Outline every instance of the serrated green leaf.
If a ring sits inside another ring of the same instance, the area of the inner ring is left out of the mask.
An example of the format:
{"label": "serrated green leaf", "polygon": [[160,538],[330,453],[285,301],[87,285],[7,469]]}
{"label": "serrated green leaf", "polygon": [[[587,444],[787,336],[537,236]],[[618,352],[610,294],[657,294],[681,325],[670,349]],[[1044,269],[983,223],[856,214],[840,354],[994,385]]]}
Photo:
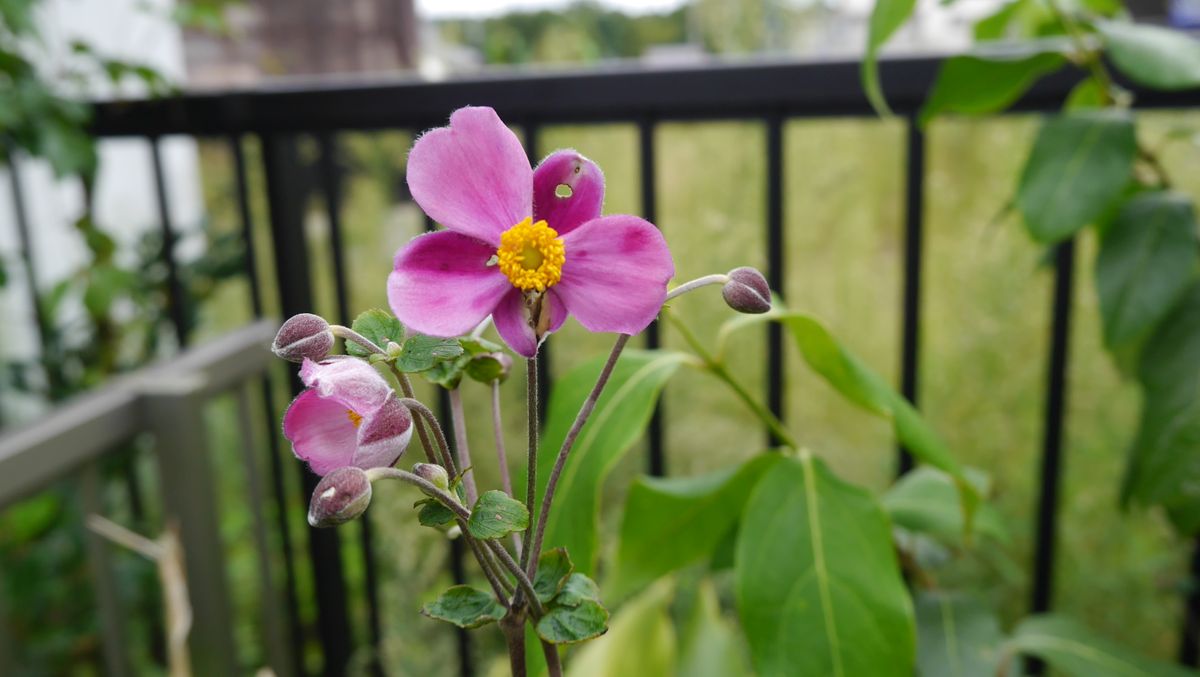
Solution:
{"label": "serrated green leaf", "polygon": [[473,509],[468,524],[469,532],[478,539],[494,539],[501,538],[511,533],[522,531],[529,526],[529,514],[524,504],[511,498],[502,491],[490,490],[480,496]]}
{"label": "serrated green leaf", "polygon": [[422,502],[422,506],[418,514],[419,523],[424,526],[435,527],[443,526],[454,521],[454,513],[439,502],[431,499]]}
{"label": "serrated green leaf", "polygon": [[615,599],[620,599],[666,573],[709,557],[724,537],[736,524],[746,501],[757,482],[782,457],[777,454],[764,454],[736,467],[697,477],[685,478],[637,478],[629,492],[624,509],[615,568],[612,578],[606,581],[606,588]]}
{"label": "serrated green leaf", "polygon": [[556,548],[547,552],[542,553],[538,561],[538,566],[533,582],[533,586],[539,600],[543,603],[549,603],[562,589],[574,568],[566,549]]}
{"label": "serrated green leaf", "polygon": [[736,556],[735,579],[739,616],[759,675],[864,675],[909,677],[913,674],[915,634],[912,604],[901,575],[886,514],[870,494],[835,477],[820,460],[803,451],[799,459],[786,458],[761,479],[743,513]]}
{"label": "serrated green leaf", "polygon": [[[564,467],[555,497],[554,509],[548,519],[545,537],[545,547],[566,547],[578,572],[593,573],[597,549],[599,495],[604,480],[615,465],[641,436],[653,413],[653,405],[667,381],[688,357],[676,352],[627,350],[618,361],[591,417],[580,433]],[[558,451],[575,416],[591,389],[605,360],[599,359],[584,363],[556,380],[551,394],[538,468],[539,503]]]}
{"label": "serrated green leaf", "polygon": [[[385,310],[373,309],[364,312],[357,316],[352,324],[351,329],[365,337],[382,349],[386,349],[388,342],[402,343],[404,330],[399,320]],[[371,352],[351,341],[347,341],[345,347],[348,354],[361,357],[368,356]]]}
{"label": "serrated green leaf", "polygon": [[560,591],[553,600],[556,605],[572,607],[577,606],[587,600],[600,602],[600,591],[598,585],[586,575],[577,572],[569,575],[565,581]]}
{"label": "serrated green leaf", "polygon": [[926,125],[934,116],[946,113],[977,115],[1004,110],[1013,103],[1034,83],[1043,76],[1059,70],[1066,62],[1058,51],[1046,51],[1013,58],[994,59],[971,56],[952,57],[942,62],[937,78],[920,114],[920,125]]}
{"label": "serrated green leaf", "polygon": [[[952,477],[940,470],[929,467],[919,467],[905,474],[882,496],[881,503],[895,525],[913,531],[928,534],[949,545],[963,545],[966,533],[957,486]],[[990,504],[980,503],[972,525],[973,533],[1004,543],[1009,542],[1009,535],[1001,516]],[[973,482],[980,494],[985,493],[980,486],[985,480],[980,478]],[[966,474],[971,477],[969,469]]]}
{"label": "serrated green leaf", "polygon": [[1055,670],[1072,677],[1131,677],[1135,676],[1180,677],[1196,673],[1176,665],[1150,659],[1097,635],[1073,620],[1053,615],[1029,617],[1020,623],[1008,644],[1010,650],[1039,658]]}
{"label": "serrated green leaf", "polygon": [[1117,347],[1137,338],[1158,323],[1174,305],[1191,280],[1196,267],[1196,220],[1190,199],[1165,191],[1140,194],[1126,202],[1105,231],[1096,263],[1095,275],[1103,322],[1105,344],[1110,348]]}
{"label": "serrated green leaf", "polygon": [[588,640],[604,634],[607,630],[608,611],[596,601],[584,600],[578,605],[573,607],[567,606],[553,606],[537,623],[536,630],[539,637],[553,644],[572,644]]}
{"label": "serrated green leaf", "polygon": [[462,628],[476,628],[502,619],[507,610],[491,594],[465,585],[458,585],[450,588],[435,600],[424,605],[421,610],[422,614],[431,618],[448,622]]}
{"label": "serrated green leaf", "polygon": [[1113,21],[1100,21],[1095,25],[1115,66],[1133,81],[1146,86],[1166,90],[1182,90],[1200,87],[1200,41],[1180,31],[1152,25]]}
{"label": "serrated green leaf", "polygon": [[464,351],[458,340],[420,335],[414,335],[404,341],[401,354],[396,361],[396,365],[399,370],[407,373],[420,372],[430,369],[439,362],[455,359],[462,355]]}
{"label": "serrated green leaf", "polygon": [[974,598],[960,594],[925,592],[918,595],[915,603],[918,635],[917,650],[918,674],[922,677],[964,677],[972,675],[997,675],[1002,656],[1003,634],[994,613]]}
{"label": "serrated green leaf", "polygon": [[468,355],[463,355],[458,358],[436,362],[432,367],[421,372],[422,376],[427,380],[446,389],[454,389],[458,387],[464,375],[466,366],[470,359]]}
{"label": "serrated green leaf", "polygon": [[882,90],[878,69],[878,55],[881,48],[896,30],[906,22],[915,8],[915,0],[876,0],[869,20],[867,44],[860,70],[861,82],[867,97],[876,112],[882,115],[891,113]]}
{"label": "serrated green leaf", "polygon": [[1101,215],[1121,194],[1131,175],[1136,148],[1134,125],[1128,111],[1107,110],[1097,111],[1087,110],[1051,117],[1043,122],[1022,172],[1016,196],[1016,203],[1032,236],[1041,243],[1054,243],[1068,238]]}

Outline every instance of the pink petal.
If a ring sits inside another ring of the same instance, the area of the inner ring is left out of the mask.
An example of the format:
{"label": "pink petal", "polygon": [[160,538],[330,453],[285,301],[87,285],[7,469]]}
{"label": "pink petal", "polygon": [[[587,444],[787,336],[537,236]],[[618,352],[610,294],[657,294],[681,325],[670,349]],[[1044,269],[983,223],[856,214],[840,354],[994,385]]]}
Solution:
{"label": "pink petal", "polygon": [[526,154],[517,138],[503,123],[493,109],[484,107],[467,107],[456,110],[450,117],[450,126],[431,130],[418,139],[410,152],[407,165],[407,181],[414,199],[430,217],[447,228],[498,246],[500,233],[531,215],[532,174]]}
{"label": "pink petal", "polygon": [[292,444],[295,455],[308,463],[315,474],[323,476],[334,470],[352,464],[357,446],[355,425],[348,415],[346,405],[334,399],[321,397],[316,390],[309,389],[304,391],[293,401],[284,415],[283,424],[284,435]]}
{"label": "pink petal", "polygon": [[412,330],[426,335],[448,337],[467,333],[491,313],[505,292],[514,287],[496,266],[487,266],[488,260],[497,252],[494,246],[454,232],[443,231],[419,236],[396,253],[394,270],[388,277],[388,297],[391,308],[401,323]]}
{"label": "pink petal", "polygon": [[[584,223],[600,216],[604,195],[604,177],[599,167],[593,162],[572,149],[555,151],[539,164],[533,175],[533,208],[534,220],[545,220],[551,228],[564,235]],[[561,184],[570,188],[570,196],[559,197],[556,191]]]}
{"label": "pink petal", "polygon": [[410,411],[395,398],[391,398],[375,412],[364,417],[357,431],[357,450],[353,457],[353,465],[363,469],[378,467],[388,467],[394,464],[405,450],[412,437],[412,419]]}
{"label": "pink petal", "polygon": [[320,397],[337,400],[344,410],[349,408],[362,417],[381,407],[392,395],[393,390],[377,371],[364,361],[353,357],[338,356],[317,362],[306,359],[302,365],[300,376],[305,385],[314,390]]}
{"label": "pink petal", "polygon": [[[498,332],[505,342],[517,353],[527,358],[535,356],[539,343],[528,319],[523,292],[513,287],[498,304],[493,314],[493,318]],[[551,320],[547,335],[559,329],[567,317],[566,307],[558,296],[553,290],[548,290],[544,303],[550,303]]]}
{"label": "pink petal", "polygon": [[589,331],[635,334],[643,330],[657,315],[665,300],[667,282],[674,276],[674,265],[666,243],[658,229],[644,219],[627,215],[613,215],[589,221],[563,238],[566,254],[561,280],[554,288],[571,314]]}

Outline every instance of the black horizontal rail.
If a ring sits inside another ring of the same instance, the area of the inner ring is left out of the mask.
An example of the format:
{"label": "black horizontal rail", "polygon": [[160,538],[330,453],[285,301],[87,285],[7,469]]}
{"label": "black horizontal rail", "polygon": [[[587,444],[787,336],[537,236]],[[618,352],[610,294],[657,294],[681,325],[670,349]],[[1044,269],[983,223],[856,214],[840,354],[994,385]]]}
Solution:
{"label": "black horizontal rail", "polygon": [[[807,62],[759,60],[733,64],[716,62],[685,68],[651,70],[628,63],[596,71],[502,72],[438,82],[399,78],[368,83],[283,85],[244,90],[187,94],[174,98],[98,104],[91,129],[97,136],[139,136],[173,134],[204,136],[246,132],[317,132],[343,129],[368,130],[434,126],[462,105],[488,104],[507,119],[537,119],[543,122],[635,122],[647,115],[662,120],[761,117],[765,110],[788,116],[810,117],[875,115],[859,84],[859,61]],[[920,110],[940,67],[941,56],[887,60],[880,64],[884,93],[897,114],[912,114]],[[1083,78],[1083,72],[1069,66],[1036,82],[1011,108],[1018,111],[1052,110],[1060,107],[1067,92]],[[1139,108],[1191,107],[1200,103],[1199,92],[1158,92],[1123,83],[1135,95]]]}

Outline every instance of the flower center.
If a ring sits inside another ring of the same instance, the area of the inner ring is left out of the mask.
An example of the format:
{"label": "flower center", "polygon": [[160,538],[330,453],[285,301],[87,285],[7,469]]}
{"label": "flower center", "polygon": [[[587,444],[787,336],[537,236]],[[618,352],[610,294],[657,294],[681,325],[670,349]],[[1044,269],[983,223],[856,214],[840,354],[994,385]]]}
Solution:
{"label": "flower center", "polygon": [[356,412],[350,409],[347,409],[346,412],[349,419],[356,429],[362,424],[363,417]]}
{"label": "flower center", "polygon": [[503,232],[496,260],[501,271],[514,286],[524,291],[534,290],[541,292],[559,282],[565,258],[565,246],[554,229],[550,228],[544,220],[534,223],[530,217]]}

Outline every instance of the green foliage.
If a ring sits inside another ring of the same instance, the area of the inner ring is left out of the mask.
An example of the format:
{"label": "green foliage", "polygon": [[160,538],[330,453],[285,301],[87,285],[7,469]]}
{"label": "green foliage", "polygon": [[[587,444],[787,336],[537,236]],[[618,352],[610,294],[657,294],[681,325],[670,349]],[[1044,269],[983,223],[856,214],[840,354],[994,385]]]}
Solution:
{"label": "green foliage", "polygon": [[[547,614],[537,621],[536,630],[540,638],[553,644],[572,644],[598,637],[606,632],[609,613],[599,602],[598,587],[585,575],[573,572],[563,581],[561,591],[547,602]],[[571,562],[564,551],[562,556],[552,555],[550,562],[556,573],[570,567]]]}
{"label": "green foliage", "polygon": [[[544,603],[548,603],[560,593],[570,577],[574,567],[566,550],[562,548],[556,548],[550,551],[542,553],[538,561],[538,567],[532,583],[539,600]],[[569,598],[570,600],[581,599],[574,592]],[[584,595],[583,598],[595,597],[592,595]]]}
{"label": "green foliage", "polygon": [[819,674],[827,675],[911,675],[914,662],[914,612],[892,547],[888,520],[877,502],[869,494],[836,478],[819,460],[802,451],[800,459],[786,459],[765,476],[752,495],[742,517],[736,556],[736,584],[738,609],[759,675]]}
{"label": "green foliage", "polygon": [[1179,677],[1196,674],[1179,666],[1145,658],[1093,633],[1083,626],[1071,620],[1056,616],[1035,616],[1024,620],[1016,629],[1014,635],[1007,645],[1010,650],[1039,658],[1055,670],[1071,677],[1125,677],[1137,675],[1155,675],[1161,677]]}
{"label": "green foliage", "polygon": [[970,675],[1001,675],[1000,664],[1004,639],[999,623],[992,611],[971,596],[960,594],[933,592],[925,592],[918,596],[915,603],[917,628],[917,657],[918,673],[923,677],[964,677]]}
{"label": "green foliage", "polygon": [[1117,348],[1141,336],[1159,323],[1176,302],[1192,278],[1196,267],[1196,220],[1191,201],[1179,194],[1155,192],[1138,195],[1125,203],[1105,231],[1096,264],[1096,283],[1104,324],[1104,339],[1108,347]]}
{"label": "green foliage", "polygon": [[1015,58],[998,59],[964,56],[948,58],[942,64],[936,81],[920,113],[920,123],[925,126],[934,116],[946,113],[977,115],[1003,110],[1012,104],[1039,78],[1059,70],[1066,62],[1059,51],[1042,51]]}
{"label": "green foliage", "polygon": [[[895,525],[911,531],[928,534],[948,545],[964,545],[976,534],[1005,543],[1009,542],[1009,535],[1000,514],[989,504],[981,503],[975,515],[970,532],[965,525],[957,486],[952,477],[941,471],[930,467],[919,467],[902,476],[881,498],[882,505]],[[986,479],[967,472],[968,477],[982,496]]]}
{"label": "green foliage", "polygon": [[[564,467],[555,496],[553,509],[547,521],[545,548],[564,547],[571,553],[577,572],[588,573],[594,571],[597,548],[597,523],[599,493],[604,480],[617,462],[641,436],[651,417],[653,406],[665,384],[687,356],[677,353],[627,350],[619,359],[591,417],[580,433]],[[542,451],[538,459],[538,498],[539,504],[559,449],[577,412],[589,393],[604,362],[600,359],[586,362],[556,380],[549,402],[546,428],[542,436]]]}
{"label": "green foliage", "polygon": [[1179,31],[1150,25],[1111,21],[1101,21],[1095,25],[1115,66],[1133,81],[1146,86],[1166,90],[1182,90],[1200,87],[1200,41]]}
{"label": "green foliage", "polygon": [[[372,309],[360,313],[352,323],[351,329],[369,340],[382,349],[386,350],[390,341],[401,345],[404,341],[404,329],[399,320],[390,313],[380,309]],[[348,340],[345,347],[348,354],[360,357],[367,357],[372,353],[366,348]]]}
{"label": "green foliage", "polygon": [[430,369],[440,362],[452,361],[462,356],[464,351],[457,339],[450,339],[418,335],[414,335],[405,340],[402,346],[402,350],[396,362],[397,368],[405,372],[420,372]]}
{"label": "green foliage", "polygon": [[481,495],[472,510],[468,525],[468,529],[473,536],[480,539],[494,539],[501,538],[511,533],[525,530],[529,525],[529,513],[524,504],[511,498],[501,490],[490,490]]}
{"label": "green foliage", "polygon": [[448,589],[435,600],[423,606],[420,612],[425,616],[450,623],[462,628],[476,628],[500,620],[506,612],[505,608],[488,593],[465,585],[457,585]]}
{"label": "green foliage", "polygon": [[711,580],[703,578],[695,589],[694,600],[690,615],[686,620],[681,634],[678,668],[675,674],[693,677],[726,677],[752,674],[737,630],[722,614],[717,592]]}
{"label": "green foliage", "polygon": [[1016,197],[1016,203],[1030,233],[1038,242],[1053,243],[1068,238],[1103,214],[1117,198],[1130,180],[1136,148],[1134,125],[1128,111],[1084,111],[1048,118],[1041,127],[1022,173]]}
{"label": "green foliage", "polygon": [[891,114],[882,89],[878,69],[878,55],[883,45],[910,17],[916,5],[915,0],[877,0],[874,6],[869,20],[867,43],[861,66],[860,78],[868,99],[875,110],[881,114]]}
{"label": "green foliage", "polygon": [[668,573],[709,557],[721,541],[729,536],[739,520],[745,503],[758,480],[782,458],[777,454],[765,454],[739,466],[698,477],[663,478],[639,477],[630,488],[623,513],[614,573],[607,586],[618,599]]}
{"label": "green foliage", "polygon": [[613,622],[611,630],[603,637],[584,646],[571,661],[569,674],[595,677],[624,677],[634,675],[694,675],[676,668],[676,635],[670,612],[673,590],[672,581],[664,579],[622,607]]}
{"label": "green foliage", "polygon": [[425,499],[418,502],[420,509],[418,513],[418,521],[422,526],[437,527],[445,526],[453,522],[455,518],[453,511],[448,508],[435,499]]}

